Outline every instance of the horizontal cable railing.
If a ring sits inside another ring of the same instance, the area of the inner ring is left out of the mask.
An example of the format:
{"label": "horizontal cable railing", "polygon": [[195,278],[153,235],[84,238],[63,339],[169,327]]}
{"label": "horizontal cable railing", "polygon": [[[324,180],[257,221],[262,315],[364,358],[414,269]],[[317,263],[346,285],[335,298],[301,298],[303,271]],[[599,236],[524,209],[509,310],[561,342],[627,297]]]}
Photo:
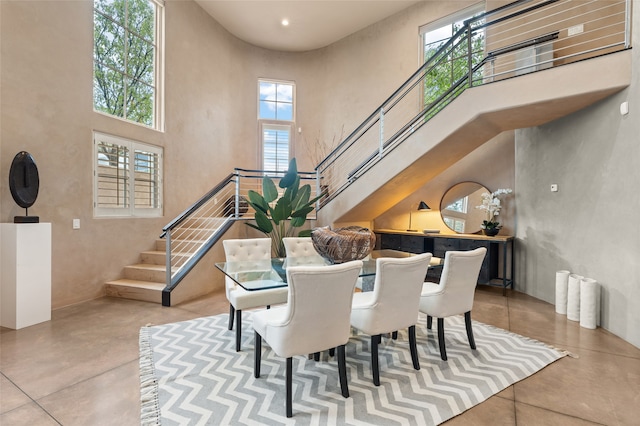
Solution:
{"label": "horizontal cable railing", "polygon": [[329,202],[460,95],[468,88],[490,83],[618,51],[630,47],[630,0],[588,0],[577,2],[569,0],[521,0],[471,18],[451,38],[436,49],[425,54],[426,61],[410,78],[332,151],[316,168],[318,185],[329,194],[319,202],[318,209]]}
{"label": "horizontal cable railing", "polygon": [[[284,173],[280,172],[242,169],[236,168],[233,173],[228,175],[217,185],[163,228],[160,237],[165,240],[166,260],[166,287],[163,293],[163,304],[168,305],[170,293],[189,271],[206,253],[236,220],[249,220],[254,218],[254,212],[246,201],[250,189],[262,194],[262,181],[265,176],[269,176],[277,184]],[[298,172],[301,181],[300,185],[310,184],[312,190],[311,198],[316,197],[316,172]],[[314,212],[307,219],[315,219]]]}

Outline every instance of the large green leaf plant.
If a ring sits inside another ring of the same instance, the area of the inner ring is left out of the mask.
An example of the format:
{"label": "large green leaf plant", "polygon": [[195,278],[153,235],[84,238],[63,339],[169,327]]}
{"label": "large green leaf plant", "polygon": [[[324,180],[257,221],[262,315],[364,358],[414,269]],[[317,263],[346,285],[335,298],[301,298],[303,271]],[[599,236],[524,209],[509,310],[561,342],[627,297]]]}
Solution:
{"label": "large green leaf plant", "polygon": [[[246,221],[247,225],[267,235],[271,238],[273,254],[277,257],[285,257],[286,254],[282,238],[296,236],[296,228],[300,228],[305,224],[308,214],[313,211],[315,203],[321,196],[310,199],[311,193],[311,187],[308,183],[300,187],[300,177],[298,173],[296,159],[294,158],[290,161],[288,170],[277,186],[285,190],[283,195],[278,199],[279,191],[271,177],[265,176],[262,183],[262,194],[252,190],[248,190],[248,203],[255,211],[255,224]],[[310,236],[312,231],[308,229],[299,231],[297,236]]]}

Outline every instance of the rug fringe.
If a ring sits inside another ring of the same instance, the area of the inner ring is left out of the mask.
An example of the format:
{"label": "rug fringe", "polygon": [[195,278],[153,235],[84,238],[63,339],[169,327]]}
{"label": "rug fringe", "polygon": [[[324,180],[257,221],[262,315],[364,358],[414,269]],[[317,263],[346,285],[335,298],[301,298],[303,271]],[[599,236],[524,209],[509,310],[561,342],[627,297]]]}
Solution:
{"label": "rug fringe", "polygon": [[156,379],[150,337],[149,327],[147,326],[140,329],[139,341],[140,349],[139,367],[140,371],[141,391],[141,425],[160,425],[160,411],[157,392],[158,384]]}

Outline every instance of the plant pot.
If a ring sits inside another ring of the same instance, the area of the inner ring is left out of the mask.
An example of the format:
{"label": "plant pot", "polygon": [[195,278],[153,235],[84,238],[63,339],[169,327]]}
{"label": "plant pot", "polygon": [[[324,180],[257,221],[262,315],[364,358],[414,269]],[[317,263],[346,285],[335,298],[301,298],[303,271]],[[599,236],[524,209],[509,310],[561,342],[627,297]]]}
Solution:
{"label": "plant pot", "polygon": [[491,237],[495,236],[499,233],[500,229],[501,228],[493,228],[489,229],[483,229],[483,234],[487,236],[491,236]]}

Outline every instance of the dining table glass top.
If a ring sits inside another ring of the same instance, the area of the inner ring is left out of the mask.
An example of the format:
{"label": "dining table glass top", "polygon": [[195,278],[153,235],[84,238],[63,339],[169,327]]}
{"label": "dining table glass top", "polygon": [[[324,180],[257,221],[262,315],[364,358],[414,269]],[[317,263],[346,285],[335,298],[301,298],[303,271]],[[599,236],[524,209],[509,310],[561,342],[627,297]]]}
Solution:
{"label": "dining table glass top", "polygon": [[[330,262],[318,256],[304,257],[276,258],[269,259],[225,262],[218,262],[214,265],[230,278],[246,290],[252,291],[283,287],[287,287],[287,268],[293,266],[328,266]],[[363,260],[363,266],[360,272],[359,276],[363,278],[376,276],[376,259],[380,257],[403,257],[414,256],[414,254],[392,250],[374,250],[367,259]],[[430,267],[442,266],[443,260],[439,258],[433,258]]]}

